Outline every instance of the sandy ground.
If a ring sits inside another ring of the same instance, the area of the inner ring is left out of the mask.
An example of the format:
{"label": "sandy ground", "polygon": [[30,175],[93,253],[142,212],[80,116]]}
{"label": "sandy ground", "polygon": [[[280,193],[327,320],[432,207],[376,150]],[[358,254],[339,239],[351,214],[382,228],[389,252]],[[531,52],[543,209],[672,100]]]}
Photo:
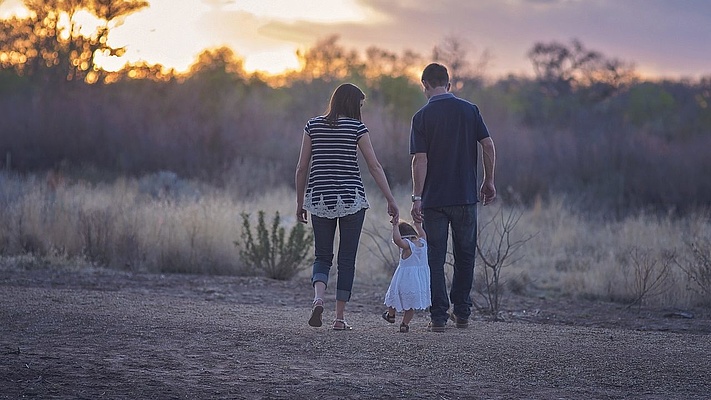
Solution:
{"label": "sandy ground", "polygon": [[630,310],[620,305],[510,296],[504,303],[506,322],[492,322],[478,315],[466,330],[448,326],[445,333],[426,332],[427,314],[419,311],[408,334],[397,333],[397,324],[389,325],[380,318],[385,287],[357,284],[346,316],[355,330],[343,333],[329,329],[333,303],[327,300],[326,326],[312,329],[307,324],[312,294],[307,280],[283,282],[258,278],[141,274],[98,269],[74,270],[48,267],[29,269],[1,267],[0,272],[0,399],[302,399],[385,398],[477,399],[711,399],[711,319],[709,310],[646,310]]}

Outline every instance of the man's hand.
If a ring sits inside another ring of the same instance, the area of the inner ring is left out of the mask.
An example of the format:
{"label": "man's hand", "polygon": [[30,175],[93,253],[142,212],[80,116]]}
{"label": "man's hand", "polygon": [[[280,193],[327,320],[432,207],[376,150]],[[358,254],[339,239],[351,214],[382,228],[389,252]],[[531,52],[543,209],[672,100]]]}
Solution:
{"label": "man's hand", "polygon": [[496,197],[496,190],[495,186],[493,182],[484,182],[481,187],[480,191],[480,195],[484,206],[488,205],[494,201]]}
{"label": "man's hand", "polygon": [[412,218],[415,223],[422,223],[423,221],[422,204],[421,200],[417,200],[412,203],[411,214]]}

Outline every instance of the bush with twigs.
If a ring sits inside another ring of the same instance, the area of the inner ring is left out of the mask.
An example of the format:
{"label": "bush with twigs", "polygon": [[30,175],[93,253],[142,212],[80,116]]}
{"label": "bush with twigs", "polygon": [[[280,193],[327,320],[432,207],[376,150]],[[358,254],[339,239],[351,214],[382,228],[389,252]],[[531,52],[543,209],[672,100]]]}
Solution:
{"label": "bush with twigs", "polygon": [[629,268],[624,276],[628,292],[630,296],[628,308],[637,305],[640,309],[649,297],[659,296],[669,289],[668,281],[671,275],[671,266],[675,257],[673,253],[664,252],[658,256],[654,255],[650,249],[642,249],[635,247],[630,250],[629,257]]}
{"label": "bush with twigs", "polygon": [[500,206],[490,219],[479,224],[477,252],[483,264],[483,270],[481,274],[484,283],[478,286],[477,292],[484,300],[484,305],[477,307],[498,320],[504,285],[501,275],[503,269],[511,266],[520,261],[522,257],[518,253],[521,249],[534,235],[530,235],[522,238],[515,238],[514,231],[523,213],[512,208],[505,212]]}
{"label": "bush with twigs", "polygon": [[704,304],[711,305],[711,241],[704,241],[701,239],[693,241],[687,241],[686,244],[689,250],[685,259],[681,261],[675,259],[675,265],[682,270],[687,278],[688,289],[696,294]]}

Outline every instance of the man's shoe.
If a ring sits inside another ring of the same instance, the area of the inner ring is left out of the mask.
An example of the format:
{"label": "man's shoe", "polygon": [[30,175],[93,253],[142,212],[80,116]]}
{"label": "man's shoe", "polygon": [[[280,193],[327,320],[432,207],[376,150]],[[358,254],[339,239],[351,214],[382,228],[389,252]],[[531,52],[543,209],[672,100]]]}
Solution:
{"label": "man's shoe", "polygon": [[428,324],[428,331],[433,332],[444,332],[445,330],[445,323],[436,323],[432,321]]}
{"label": "man's shoe", "polygon": [[468,326],[469,320],[467,319],[460,318],[453,313],[450,314],[450,318],[455,324],[455,328],[466,329]]}

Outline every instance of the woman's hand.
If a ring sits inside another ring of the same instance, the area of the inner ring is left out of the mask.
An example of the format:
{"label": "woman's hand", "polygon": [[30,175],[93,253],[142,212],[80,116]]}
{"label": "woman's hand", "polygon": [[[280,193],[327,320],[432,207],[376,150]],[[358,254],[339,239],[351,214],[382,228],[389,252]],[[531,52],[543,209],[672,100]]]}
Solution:
{"label": "woman's hand", "polygon": [[308,212],[304,209],[302,207],[298,207],[297,205],[297,211],[296,216],[297,214],[297,220],[302,223],[307,223]]}

